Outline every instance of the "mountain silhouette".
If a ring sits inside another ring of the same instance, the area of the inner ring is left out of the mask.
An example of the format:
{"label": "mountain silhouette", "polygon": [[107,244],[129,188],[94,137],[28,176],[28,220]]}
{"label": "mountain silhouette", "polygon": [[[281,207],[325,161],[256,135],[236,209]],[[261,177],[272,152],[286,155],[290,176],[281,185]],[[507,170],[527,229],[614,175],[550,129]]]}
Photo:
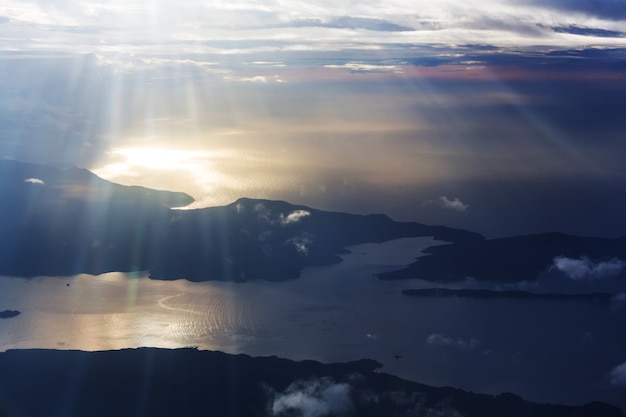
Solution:
{"label": "mountain silhouette", "polygon": [[360,215],[324,211],[285,202],[244,198],[225,206],[191,210],[176,210],[171,208],[188,204],[193,200],[185,194],[112,184],[83,169],[73,168],[62,169],[13,161],[0,161],[0,193],[1,209],[0,274],[19,276],[62,276],[82,273],[97,274],[114,271],[149,271],[150,277],[156,279],[185,279],[193,281],[220,280],[244,281],[254,279],[278,281],[298,277],[303,267],[341,262],[340,256],[346,246],[369,242],[379,242],[406,237],[431,236],[438,240],[462,243],[479,242],[485,238],[476,233],[439,226],[430,226],[412,222],[397,222],[382,214]]}
{"label": "mountain silhouette", "polygon": [[428,255],[419,258],[404,269],[378,274],[379,278],[387,280],[416,278],[438,282],[463,281],[469,276],[481,281],[517,282],[535,280],[541,272],[548,271],[552,266],[556,257],[565,257],[573,259],[586,258],[595,262],[608,261],[612,259],[626,259],[626,236],[614,239],[576,236],[558,233],[536,234],[470,242],[457,242],[452,244],[429,247],[423,251]]}
{"label": "mountain silhouette", "polygon": [[95,352],[44,350],[17,350],[0,353],[0,416],[63,417],[82,416],[246,416],[334,415],[339,416],[405,416],[530,417],[623,417],[621,410],[609,404],[594,402],[579,406],[551,405],[534,403],[512,394],[484,395],[447,387],[435,388],[378,372],[380,364],[371,360],[361,360],[347,363],[325,364],[310,360],[298,362],[272,357],[254,357],[191,349],[172,350],[148,348]]}

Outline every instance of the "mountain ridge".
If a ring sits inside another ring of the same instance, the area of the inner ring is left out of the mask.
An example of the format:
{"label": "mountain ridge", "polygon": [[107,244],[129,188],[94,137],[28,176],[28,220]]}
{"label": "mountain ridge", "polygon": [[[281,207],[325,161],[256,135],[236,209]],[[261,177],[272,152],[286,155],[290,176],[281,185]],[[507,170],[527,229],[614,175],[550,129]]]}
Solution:
{"label": "mountain ridge", "polygon": [[[119,416],[226,415],[233,416],[322,415],[312,412],[310,405],[316,410],[328,410],[323,415],[349,415],[367,416],[396,415],[462,415],[468,417],[624,417],[620,409],[607,403],[593,402],[582,405],[554,405],[534,403],[510,393],[494,395],[478,394],[448,387],[437,388],[378,372],[379,363],[369,360],[329,364],[308,360],[298,362],[274,357],[255,357],[187,348],[177,349],[138,348],[95,352],[31,349],[0,352],[0,364],[3,371],[0,375],[0,415],[59,416]],[[33,392],[37,392],[37,401],[33,401]]]}
{"label": "mountain ridge", "polygon": [[379,242],[406,237],[431,236],[439,240],[467,243],[484,239],[480,234],[441,226],[429,226],[414,222],[397,222],[382,214],[362,215],[324,211],[280,201],[242,198],[228,205],[189,210],[174,210],[170,208],[192,200],[188,195],[113,184],[83,169],[59,169],[14,161],[0,161],[0,209],[3,215],[0,224],[0,274],[19,276],[55,275],[62,276],[86,273],[149,271],[152,279],[186,279],[191,281],[224,280],[240,282],[255,279],[276,281],[297,278],[304,267],[342,262],[339,256],[350,245],[369,242]]}
{"label": "mountain ridge", "polygon": [[[513,283],[536,280],[540,273],[554,270],[555,260],[560,257],[575,261],[587,260],[596,263],[618,260],[621,264],[626,258],[626,236],[614,238],[585,237],[553,232],[542,233],[476,241],[470,244],[458,243],[429,247],[423,251],[426,255],[421,257],[403,269],[379,274],[379,278],[385,280],[408,279],[416,278],[437,282],[451,282],[462,281],[470,277],[480,281],[493,281]],[[622,276],[626,270],[618,271]]]}

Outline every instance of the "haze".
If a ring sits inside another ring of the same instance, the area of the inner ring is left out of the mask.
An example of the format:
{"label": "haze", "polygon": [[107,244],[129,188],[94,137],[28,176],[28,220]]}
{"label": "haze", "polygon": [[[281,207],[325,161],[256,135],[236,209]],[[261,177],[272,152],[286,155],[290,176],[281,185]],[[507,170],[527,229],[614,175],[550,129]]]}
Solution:
{"label": "haze", "polygon": [[89,2],[7,0],[0,8],[0,126],[0,158],[85,167],[112,181],[186,192],[197,199],[192,208],[227,204],[240,197],[281,199],[326,209],[363,213],[384,212],[395,218],[465,227],[493,236],[549,230],[615,237],[624,232],[624,159],[626,39],[623,31],[626,7],[622,2],[552,1],[330,2],[188,1],[182,4],[161,0]]}

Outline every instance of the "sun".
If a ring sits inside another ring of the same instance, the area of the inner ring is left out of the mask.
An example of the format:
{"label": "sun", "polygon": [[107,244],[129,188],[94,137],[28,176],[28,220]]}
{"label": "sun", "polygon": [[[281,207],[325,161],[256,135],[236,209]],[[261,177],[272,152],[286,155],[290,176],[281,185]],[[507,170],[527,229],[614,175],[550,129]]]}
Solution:
{"label": "sun", "polygon": [[107,157],[102,162],[100,166],[92,170],[97,175],[107,180],[124,185],[140,185],[152,188],[164,189],[187,192],[193,195],[193,190],[199,190],[200,194],[205,193],[213,193],[227,184],[229,180],[220,167],[220,162],[225,156],[217,151],[167,148],[163,147],[126,147],[113,149],[107,153]]}

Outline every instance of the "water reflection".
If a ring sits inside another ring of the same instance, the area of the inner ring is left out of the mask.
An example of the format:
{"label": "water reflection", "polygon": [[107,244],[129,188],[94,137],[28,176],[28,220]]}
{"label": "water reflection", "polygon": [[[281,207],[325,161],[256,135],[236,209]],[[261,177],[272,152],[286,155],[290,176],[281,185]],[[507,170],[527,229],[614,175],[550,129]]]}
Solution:
{"label": "water reflection", "polygon": [[255,355],[276,355],[293,359],[315,359],[327,362],[346,361],[366,357],[381,361],[385,371],[432,385],[450,385],[487,393],[511,391],[539,401],[580,403],[591,400],[624,402],[619,388],[610,384],[609,371],[626,360],[626,334],[621,330],[626,318],[626,307],[583,301],[436,299],[405,297],[399,291],[428,284],[412,281],[380,282],[371,274],[409,263],[420,249],[434,244],[430,238],[396,240],[385,244],[358,245],[339,265],[306,269],[300,279],[284,282],[252,282],[237,284],[219,282],[153,281],[145,276],[113,273],[96,276],[83,275],[67,278],[0,278],[0,309],[20,310],[22,314],[12,319],[0,320],[0,350],[19,348],[51,348],[97,350],[145,346],[172,348],[187,346]]}

